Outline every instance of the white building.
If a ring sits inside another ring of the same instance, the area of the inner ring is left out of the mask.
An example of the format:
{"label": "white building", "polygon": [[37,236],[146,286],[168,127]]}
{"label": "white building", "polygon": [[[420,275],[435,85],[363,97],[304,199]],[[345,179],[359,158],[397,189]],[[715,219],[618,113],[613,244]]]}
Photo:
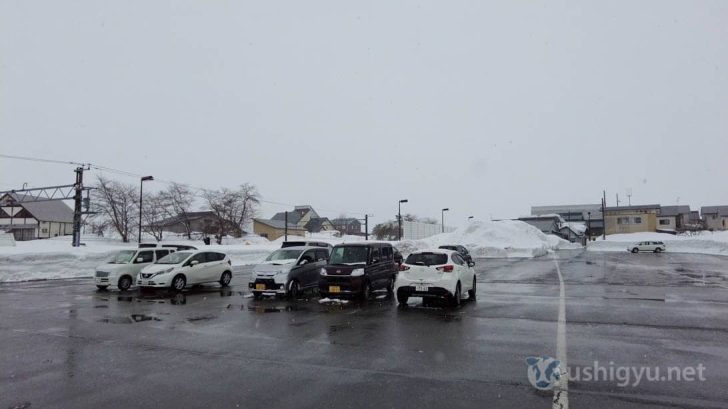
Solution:
{"label": "white building", "polygon": [[12,233],[16,241],[31,240],[41,238],[48,238],[73,234],[73,210],[61,200],[46,201],[34,201],[29,197],[13,193],[8,193],[0,197],[0,231]]}

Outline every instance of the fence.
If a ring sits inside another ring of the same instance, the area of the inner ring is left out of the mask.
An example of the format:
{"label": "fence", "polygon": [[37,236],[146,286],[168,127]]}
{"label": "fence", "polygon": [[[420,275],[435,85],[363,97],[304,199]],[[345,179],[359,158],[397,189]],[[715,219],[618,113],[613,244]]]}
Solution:
{"label": "fence", "polygon": [[[442,233],[442,225],[408,221],[403,221],[402,223],[403,239],[408,239],[417,240],[426,238],[438,234]],[[445,226],[445,232],[452,232],[456,228]]]}

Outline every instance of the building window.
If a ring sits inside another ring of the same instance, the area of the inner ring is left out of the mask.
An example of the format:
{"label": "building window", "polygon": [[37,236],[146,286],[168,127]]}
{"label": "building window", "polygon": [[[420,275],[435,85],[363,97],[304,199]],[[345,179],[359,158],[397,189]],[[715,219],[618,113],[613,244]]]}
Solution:
{"label": "building window", "polygon": [[642,218],[640,217],[635,217],[634,220],[634,224],[642,224]]}
{"label": "building window", "polygon": [[629,217],[618,217],[617,220],[617,224],[629,224]]}
{"label": "building window", "polygon": [[670,223],[671,222],[667,219],[661,219],[659,222],[660,225],[669,225]]}
{"label": "building window", "polygon": [[48,229],[47,228],[43,228],[42,231],[42,233],[48,233]]}

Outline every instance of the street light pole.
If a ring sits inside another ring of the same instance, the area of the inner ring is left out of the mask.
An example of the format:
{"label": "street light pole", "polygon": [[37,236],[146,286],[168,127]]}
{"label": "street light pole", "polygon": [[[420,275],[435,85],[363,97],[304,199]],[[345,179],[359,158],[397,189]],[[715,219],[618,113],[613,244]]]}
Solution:
{"label": "street light pole", "polygon": [[141,178],[140,183],[140,187],[139,210],[139,216],[138,239],[138,243],[141,243],[142,225],[143,202],[143,183],[146,181],[152,181],[154,180],[153,176],[145,176]]}
{"label": "street light pole", "polygon": [[401,208],[401,204],[404,203],[408,203],[408,199],[400,199],[398,203],[398,241],[401,241],[402,237],[402,225]]}
{"label": "street light pole", "polygon": [[446,232],[445,231],[444,216],[444,212],[451,210],[448,208],[443,208],[441,212],[442,226],[442,233]]}

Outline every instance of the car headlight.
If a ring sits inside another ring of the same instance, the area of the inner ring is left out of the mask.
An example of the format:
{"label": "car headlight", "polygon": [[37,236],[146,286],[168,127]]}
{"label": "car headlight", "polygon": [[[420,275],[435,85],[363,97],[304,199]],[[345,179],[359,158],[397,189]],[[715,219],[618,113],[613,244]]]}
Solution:
{"label": "car headlight", "polygon": [[328,275],[326,269],[322,267],[319,272],[320,276],[326,276]]}
{"label": "car headlight", "polygon": [[351,276],[363,276],[365,272],[366,271],[362,268],[357,268],[359,269],[354,269],[351,274]]}
{"label": "car headlight", "polygon": [[171,267],[162,271],[157,272],[151,275],[150,278],[156,277],[156,276],[164,274],[167,274],[173,271],[175,267]]}

